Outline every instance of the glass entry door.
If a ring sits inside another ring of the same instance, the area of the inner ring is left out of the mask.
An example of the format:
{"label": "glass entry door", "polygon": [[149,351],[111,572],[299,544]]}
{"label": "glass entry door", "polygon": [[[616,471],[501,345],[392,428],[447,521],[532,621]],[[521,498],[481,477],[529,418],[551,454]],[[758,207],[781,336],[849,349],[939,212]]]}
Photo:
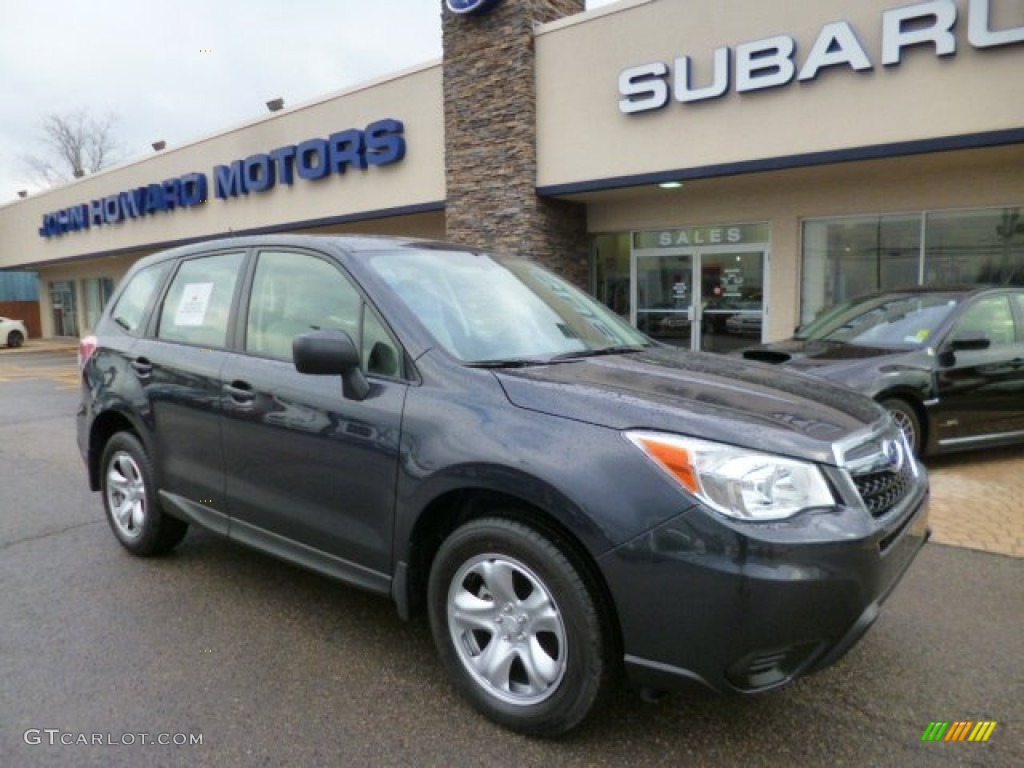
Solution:
{"label": "glass entry door", "polygon": [[632,284],[635,294],[630,305],[636,308],[633,323],[637,328],[653,338],[678,346],[690,348],[692,343],[692,325],[695,318],[694,309],[694,256],[690,252],[668,254],[636,255],[634,259],[636,271]]}
{"label": "glass entry door", "polygon": [[711,352],[726,353],[761,342],[764,311],[764,277],[765,255],[763,250],[738,250],[723,252],[703,252],[699,254],[702,294],[701,309],[702,331],[697,348]]}
{"label": "glass entry door", "polygon": [[650,252],[634,251],[634,270],[632,306],[636,308],[632,320],[639,329],[656,339],[677,346],[698,350],[726,353],[761,341],[764,310],[764,280],[766,253],[764,248],[720,248]]}
{"label": "glass entry door", "polygon": [[55,336],[78,336],[77,310],[75,298],[75,281],[50,282],[50,294],[53,322],[53,332]]}

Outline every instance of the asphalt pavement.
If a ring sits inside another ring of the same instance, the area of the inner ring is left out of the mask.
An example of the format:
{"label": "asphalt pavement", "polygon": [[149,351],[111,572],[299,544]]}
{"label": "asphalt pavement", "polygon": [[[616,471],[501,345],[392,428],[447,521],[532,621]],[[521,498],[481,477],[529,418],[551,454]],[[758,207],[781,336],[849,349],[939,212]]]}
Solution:
{"label": "asphalt pavement", "polygon": [[[89,493],[74,438],[75,379],[33,370],[31,354],[0,350],[0,766],[436,766],[808,766],[1024,766],[1024,559],[934,542],[926,547],[863,640],[838,665],[772,694],[746,699],[707,695],[673,696],[653,706],[624,690],[577,733],[557,741],[531,740],[493,726],[466,707],[444,680],[424,622],[402,623],[389,602],[291,567],[195,530],[170,556],[145,560],[132,557],[116,543],[106,524],[98,495]],[[987,742],[922,742],[921,737],[932,721],[997,721]]]}

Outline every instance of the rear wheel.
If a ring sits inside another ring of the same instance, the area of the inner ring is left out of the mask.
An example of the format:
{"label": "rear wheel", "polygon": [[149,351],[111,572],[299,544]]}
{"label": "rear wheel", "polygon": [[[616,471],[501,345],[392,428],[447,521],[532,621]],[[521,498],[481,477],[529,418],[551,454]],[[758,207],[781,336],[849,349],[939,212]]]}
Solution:
{"label": "rear wheel", "polygon": [[24,341],[24,335],[19,330],[11,330],[7,337],[7,345],[10,347],[20,347]]}
{"label": "rear wheel", "polygon": [[528,735],[551,736],[566,732],[581,722],[603,695],[611,676],[607,635],[593,597],[581,575],[561,550],[538,531],[515,521],[493,518],[473,521],[456,530],[440,547],[432,567],[429,585],[429,610],[434,639],[444,666],[458,689],[480,712],[501,725]]}
{"label": "rear wheel", "polygon": [[187,532],[187,523],[166,515],[157,502],[151,462],[143,446],[133,434],[126,432],[114,434],[105,447],[101,461],[101,492],[109,523],[115,536],[123,546],[134,554],[144,556],[160,554],[170,550],[182,540]]}
{"label": "rear wheel", "polygon": [[907,441],[915,456],[920,456],[922,448],[922,438],[920,420],[914,407],[906,401],[898,398],[891,398],[882,401],[881,405],[887,410],[906,437]]}

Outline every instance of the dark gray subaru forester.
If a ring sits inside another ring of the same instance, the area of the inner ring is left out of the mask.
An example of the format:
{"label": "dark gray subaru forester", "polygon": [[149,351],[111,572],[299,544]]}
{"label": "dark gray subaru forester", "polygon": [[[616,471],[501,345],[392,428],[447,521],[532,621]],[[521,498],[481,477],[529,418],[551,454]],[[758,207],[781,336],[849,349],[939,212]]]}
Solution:
{"label": "dark gray subaru forester", "polygon": [[208,242],[150,256],[131,268],[81,352],[83,399],[78,415],[78,439],[92,489],[100,491],[114,536],[135,555],[155,555],[180,543],[190,523],[393,600],[404,617],[426,610],[443,665],[466,699],[491,719],[523,733],[552,736],[577,726],[623,671],[632,684],[657,691],[695,682],[723,692],[752,693],[774,688],[835,662],[857,641],[927,539],[927,479],[895,424],[872,400],[827,383],[743,360],[678,351],[658,345],[574,287],[529,260],[499,258],[451,244],[367,237],[266,236]]}

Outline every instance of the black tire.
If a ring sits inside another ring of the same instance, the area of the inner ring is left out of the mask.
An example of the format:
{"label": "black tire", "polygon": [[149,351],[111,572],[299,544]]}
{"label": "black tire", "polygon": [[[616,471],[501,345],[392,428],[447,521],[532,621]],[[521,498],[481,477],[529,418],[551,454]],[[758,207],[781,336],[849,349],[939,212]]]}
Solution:
{"label": "black tire", "polygon": [[914,407],[905,400],[898,398],[891,398],[881,401],[881,405],[888,411],[905,435],[914,455],[918,457],[922,456],[922,433],[920,420]]}
{"label": "black tire", "polygon": [[[532,736],[556,736],[577,726],[603,697],[611,681],[610,639],[596,602],[579,571],[558,547],[536,530],[511,519],[489,518],[469,522],[450,535],[442,544],[432,565],[428,589],[430,624],[441,661],[457,689],[485,716],[509,729]],[[490,654],[493,664],[486,674],[474,667],[474,661],[485,661]],[[462,621],[455,615],[456,599],[463,605]]]}
{"label": "black tire", "polygon": [[101,494],[108,521],[115,536],[126,549],[138,556],[149,556],[165,553],[177,545],[187,533],[188,524],[164,513],[157,500],[151,461],[146,451],[135,435],[128,432],[119,432],[112,437],[105,446],[100,463]]}
{"label": "black tire", "polygon": [[23,334],[17,330],[11,330],[7,337],[7,344],[9,347],[16,348],[22,346],[24,339]]}

